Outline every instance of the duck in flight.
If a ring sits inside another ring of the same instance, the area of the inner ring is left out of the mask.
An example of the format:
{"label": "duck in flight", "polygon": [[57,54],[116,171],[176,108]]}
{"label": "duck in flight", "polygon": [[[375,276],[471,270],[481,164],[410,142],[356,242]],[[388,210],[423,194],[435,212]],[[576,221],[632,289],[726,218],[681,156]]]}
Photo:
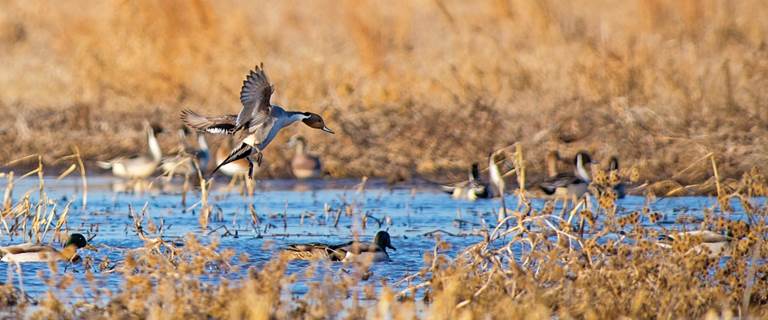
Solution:
{"label": "duck in flight", "polygon": [[226,158],[211,172],[210,177],[223,166],[231,162],[241,159],[246,159],[249,164],[249,178],[253,176],[253,162],[260,166],[263,156],[262,152],[282,128],[286,127],[297,121],[301,121],[309,127],[321,130],[333,134],[332,130],[326,126],[321,116],[315,113],[308,112],[288,111],[277,105],[271,105],[270,100],[274,88],[267,78],[262,65],[258,66],[247,75],[240,92],[240,99],[243,106],[238,115],[204,116],[187,109],[182,111],[181,118],[185,125],[200,132],[215,134],[234,135],[241,141],[239,147],[233,149]]}

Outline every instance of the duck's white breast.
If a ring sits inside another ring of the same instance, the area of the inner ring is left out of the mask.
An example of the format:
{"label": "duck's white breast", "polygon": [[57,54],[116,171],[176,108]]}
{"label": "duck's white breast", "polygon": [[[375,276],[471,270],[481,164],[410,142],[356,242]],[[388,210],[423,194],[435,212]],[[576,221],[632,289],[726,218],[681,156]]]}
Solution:
{"label": "duck's white breast", "polygon": [[27,253],[9,254],[4,255],[0,261],[5,262],[16,262],[20,263],[29,262],[47,262],[56,258],[53,252],[28,252]]}

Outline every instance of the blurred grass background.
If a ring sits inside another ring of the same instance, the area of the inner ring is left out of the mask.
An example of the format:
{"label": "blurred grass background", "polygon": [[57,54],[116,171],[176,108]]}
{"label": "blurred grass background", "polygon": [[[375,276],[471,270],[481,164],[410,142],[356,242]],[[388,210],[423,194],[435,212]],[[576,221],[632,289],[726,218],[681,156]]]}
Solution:
{"label": "blurred grass background", "polygon": [[[625,165],[636,167],[644,181],[670,177],[711,151],[717,155],[722,176],[737,177],[754,166],[766,168],[768,137],[768,8],[762,0],[614,0],[499,0],[474,2],[457,0],[378,1],[206,1],[202,0],[72,1],[67,2],[0,0],[0,159],[2,163],[33,153],[43,153],[46,163],[70,152],[70,145],[77,144],[89,161],[145,151],[142,118],[162,124],[167,130],[160,138],[166,152],[177,145],[178,111],[187,107],[206,113],[236,113],[240,107],[238,96],[242,80],[249,68],[262,61],[277,90],[272,103],[322,114],[336,135],[328,135],[296,125],[280,136],[265,154],[273,175],[286,175],[289,151],[279,145],[294,133],[305,134],[333,176],[383,176],[393,179],[463,173],[470,162],[484,160],[492,149],[516,142],[523,143],[530,174],[541,176],[545,151],[556,147],[567,157],[584,148],[607,165],[608,156],[618,155]],[[685,184],[708,179],[710,164],[704,160],[674,179]]]}

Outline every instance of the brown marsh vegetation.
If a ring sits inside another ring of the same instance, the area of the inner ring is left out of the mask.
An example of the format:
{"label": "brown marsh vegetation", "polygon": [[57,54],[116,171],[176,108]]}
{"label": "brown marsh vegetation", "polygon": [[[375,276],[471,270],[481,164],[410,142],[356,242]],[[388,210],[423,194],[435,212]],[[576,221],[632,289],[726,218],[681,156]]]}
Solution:
{"label": "brown marsh vegetation", "polygon": [[[0,1],[0,103],[2,163],[29,154],[43,154],[46,165],[70,151],[70,145],[79,145],[86,160],[102,160],[137,151],[143,140],[140,123],[145,118],[176,129],[179,109],[190,107],[212,113],[238,111],[237,91],[248,68],[263,60],[276,87],[275,103],[321,113],[339,134],[331,137],[305,132],[333,176],[384,176],[393,179],[463,172],[470,162],[479,161],[492,150],[518,141],[527,148],[531,178],[543,175],[544,152],[556,148],[568,155],[585,148],[601,160],[617,154],[626,166],[637,168],[640,182],[670,179],[661,188],[667,191],[709,178],[705,156],[712,151],[721,163],[722,177],[737,179],[755,165],[765,169],[768,152],[768,97],[764,89],[768,84],[768,8],[762,0],[604,1],[599,0],[553,1],[498,0],[475,2],[448,0],[383,2],[375,1],[99,1],[74,1],[52,6],[47,1]],[[288,152],[274,145],[267,154],[271,175],[287,175]],[[165,151],[177,144],[173,133],[160,136]],[[277,138],[288,139],[290,132]]]}
{"label": "brown marsh vegetation", "polygon": [[[766,233],[768,180],[755,168],[734,183],[731,190],[717,183],[718,204],[706,209],[697,228],[727,233],[731,238],[727,249],[712,258],[698,248],[704,239],[686,236],[667,249],[657,244],[660,235],[680,231],[683,226],[655,225],[661,214],[649,206],[619,217],[612,186],[628,177],[598,171],[591,187],[597,201],[581,201],[570,211],[556,212],[551,201],[537,211],[523,193],[517,192],[518,202],[495,227],[472,229],[479,241],[453,254],[445,254],[450,246],[440,238],[456,235],[434,231],[435,248],[423,254],[424,268],[394,282],[372,283],[366,280],[367,266],[351,264],[339,269],[322,262],[312,265],[302,273],[286,275],[287,257],[277,254],[276,245],[262,248],[276,253],[259,268],[239,269],[249,256],[230,250],[220,249],[216,238],[204,243],[194,234],[175,240],[164,238],[162,224],[151,217],[147,208],[129,209],[134,233],[145,246],[124,251],[121,261],[94,260],[98,252],[85,259],[85,279],[82,283],[53,263],[49,267],[55,272],[37,274],[49,289],[48,294],[32,299],[24,296],[21,281],[9,272],[9,281],[0,286],[0,302],[6,315],[27,315],[33,318],[90,319],[285,319],[362,318],[385,319],[468,319],[481,318],[520,319],[691,318],[724,319],[768,316],[768,245]],[[17,179],[38,174],[39,187],[16,199],[6,196],[2,213],[3,237],[16,236],[31,240],[50,241],[71,232],[67,220],[70,202],[84,200],[77,196],[61,209],[47,196],[42,165]],[[105,289],[97,273],[118,274],[122,284],[118,290]],[[286,294],[292,282],[307,280],[308,293],[297,296]],[[525,181],[521,148],[513,156],[518,181]],[[74,173],[80,162],[77,152],[63,159],[74,164],[61,175]],[[14,173],[5,173],[7,195],[14,193]],[[745,220],[735,219],[734,203],[739,202]],[[216,199],[207,199],[204,187],[201,202],[204,207]],[[364,214],[353,209],[347,213],[362,219]],[[246,270],[242,279],[228,276]],[[30,192],[37,192],[39,200],[30,200]],[[712,160],[713,171],[719,172]]]}

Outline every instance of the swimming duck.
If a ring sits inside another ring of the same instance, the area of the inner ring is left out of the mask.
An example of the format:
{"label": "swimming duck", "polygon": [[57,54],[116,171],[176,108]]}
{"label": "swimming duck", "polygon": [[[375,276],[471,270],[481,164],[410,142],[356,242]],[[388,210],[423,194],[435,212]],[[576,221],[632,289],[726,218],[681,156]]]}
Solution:
{"label": "swimming duck", "polygon": [[491,182],[500,196],[501,209],[498,214],[497,221],[502,221],[506,216],[506,208],[504,195],[505,193],[505,183],[504,178],[498,166],[498,162],[503,162],[504,160],[503,150],[499,150],[492,153],[489,157],[489,174]]}
{"label": "swimming duck", "polygon": [[194,157],[198,162],[201,171],[207,168],[210,157],[210,153],[207,142],[204,135],[200,134],[197,134],[197,138],[198,148],[193,148],[187,145],[186,140],[186,128],[179,130],[180,146],[180,151],[177,155],[162,159],[161,168],[165,174],[193,175],[196,171],[190,157]]}
{"label": "swimming duck", "polygon": [[38,244],[28,243],[4,247],[0,247],[0,254],[2,257],[0,261],[7,262],[23,263],[28,262],[46,262],[60,260],[75,262],[81,259],[77,254],[77,249],[83,248],[87,246],[87,239],[81,234],[75,233],[70,236],[68,240],[64,245],[62,250],[60,251],[50,246]]}
{"label": "swimming duck", "polygon": [[[618,175],[619,171],[619,165],[618,158],[613,155],[610,159],[608,170],[609,174]],[[626,194],[625,191],[625,184],[620,181],[612,187],[616,193],[617,197],[620,199],[624,198]]]}
{"label": "swimming duck", "polygon": [[106,161],[101,161],[97,162],[98,166],[104,169],[111,169],[114,176],[127,179],[141,179],[146,178],[153,174],[161,161],[162,155],[160,147],[155,135],[155,129],[145,121],[144,126],[147,136],[149,155],[140,155],[128,158],[121,157]]}
{"label": "swimming duck", "polygon": [[189,127],[204,132],[215,134],[236,135],[241,142],[239,146],[231,151],[227,158],[223,161],[211,172],[211,176],[222,166],[234,161],[245,158],[249,164],[249,177],[253,177],[253,155],[256,163],[260,167],[263,156],[262,152],[275,137],[281,129],[297,121],[301,121],[309,127],[321,130],[333,134],[332,130],[325,125],[324,121],[320,115],[309,112],[286,111],[281,106],[270,104],[270,99],[274,90],[265,73],[262,64],[249,73],[243,83],[240,94],[240,99],[243,106],[238,115],[202,116],[188,109],[181,112],[181,119]]}
{"label": "swimming duck", "polygon": [[322,165],[319,157],[308,153],[307,148],[307,142],[305,138],[301,136],[293,136],[289,141],[289,146],[295,146],[295,153],[291,161],[291,166],[292,172],[296,178],[301,179],[316,178],[322,176]]}
{"label": "swimming duck", "polygon": [[592,160],[588,153],[581,151],[574,157],[575,169],[573,173],[556,173],[557,152],[550,152],[547,157],[548,171],[550,177],[539,185],[540,189],[549,195],[569,196],[580,197],[588,191],[588,186],[590,181],[590,177],[585,168],[585,164],[591,164]]}
{"label": "swimming duck", "polygon": [[334,245],[319,243],[293,244],[288,246],[283,252],[288,255],[291,259],[302,260],[306,260],[329,259],[333,261],[342,261],[346,262],[359,261],[369,261],[376,262],[389,261],[390,259],[386,249],[397,250],[392,245],[389,233],[385,231],[379,231],[375,236],[372,243],[363,243],[352,241],[347,243]]}
{"label": "swimming duck", "polygon": [[[248,173],[249,169],[249,162],[245,159],[237,159],[239,160],[232,161],[226,164],[220,166],[219,170],[226,175],[231,177],[236,176],[244,176]],[[217,166],[221,164],[225,161],[232,150],[231,145],[230,139],[226,139],[226,142],[219,147],[217,149],[215,153],[215,161]],[[259,171],[259,168],[256,168],[255,171]]]}
{"label": "swimming duck", "polygon": [[454,199],[464,199],[473,201],[479,198],[491,198],[492,194],[488,185],[485,183],[479,180],[479,168],[478,163],[473,163],[468,174],[468,180],[451,185],[445,185],[441,186],[442,190],[447,193],[451,194]]}
{"label": "swimming duck", "polygon": [[722,256],[728,256],[730,253],[732,237],[727,236],[722,234],[707,230],[697,230],[693,231],[682,232],[659,236],[658,246],[665,248],[671,248],[674,242],[681,241],[685,239],[690,239],[692,246],[688,252],[700,255],[705,253],[710,258],[716,258]]}

